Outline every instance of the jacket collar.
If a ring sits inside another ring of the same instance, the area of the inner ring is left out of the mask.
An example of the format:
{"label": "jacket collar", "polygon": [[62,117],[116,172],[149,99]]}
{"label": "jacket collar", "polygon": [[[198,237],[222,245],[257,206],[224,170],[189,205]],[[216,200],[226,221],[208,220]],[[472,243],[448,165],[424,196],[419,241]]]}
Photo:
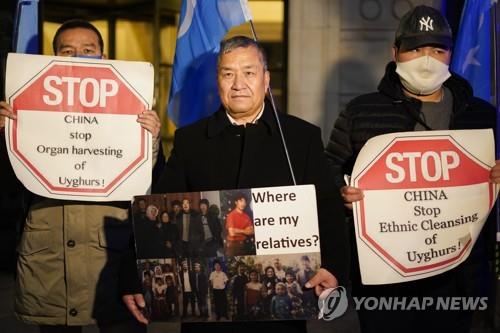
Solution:
{"label": "jacket collar", "polygon": [[[402,101],[407,100],[405,101],[418,102],[420,104],[417,99],[406,96],[403,92],[403,88],[399,76],[396,72],[396,63],[392,61],[386,67],[386,71],[384,76],[380,82],[378,88],[379,91],[384,94],[389,96],[395,100]],[[471,85],[466,80],[455,73],[452,72],[450,78],[444,82],[444,86],[448,88],[452,92],[454,104],[454,112],[457,106],[458,107],[466,106],[473,96]]]}
{"label": "jacket collar", "polygon": [[[218,135],[224,130],[229,127],[234,126],[230,121],[226,114],[226,111],[222,105],[213,115],[209,117],[208,121],[207,130],[207,134],[209,138],[214,137]],[[266,99],[264,110],[261,117],[258,119],[257,124],[263,123],[267,127],[269,134],[273,134],[276,130],[276,121],[274,117],[272,108],[269,102]]]}

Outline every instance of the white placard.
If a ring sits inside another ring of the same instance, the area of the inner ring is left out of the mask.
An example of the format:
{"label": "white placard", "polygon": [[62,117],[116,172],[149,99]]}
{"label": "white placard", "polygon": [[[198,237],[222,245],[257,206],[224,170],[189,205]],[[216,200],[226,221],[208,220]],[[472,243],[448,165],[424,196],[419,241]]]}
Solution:
{"label": "white placard", "polygon": [[253,219],[255,233],[256,255],[319,252],[319,236],[316,201],[316,193],[313,185],[302,185],[300,186],[274,187],[268,188],[256,188],[251,190],[252,197]]}
{"label": "white placard", "polygon": [[489,183],[490,168],[494,165],[494,139],[492,130],[458,130],[454,131],[431,131],[396,133],[378,136],[369,140],[358,155],[351,178],[351,185],[363,189],[364,199],[353,204],[358,253],[363,284],[387,284],[414,280],[436,275],[457,266],[467,258],[495,201],[497,194],[496,185]]}
{"label": "white placard", "polygon": [[6,124],[6,142],[11,163],[17,176],[26,188],[39,195],[50,198],[92,201],[130,200],[135,195],[146,194],[151,185],[152,151],[152,135],[137,123],[137,115],[151,108],[153,96],[153,68],[150,63],[16,54],[9,54],[7,63],[6,90],[7,101],[13,107],[17,120],[8,120]]}

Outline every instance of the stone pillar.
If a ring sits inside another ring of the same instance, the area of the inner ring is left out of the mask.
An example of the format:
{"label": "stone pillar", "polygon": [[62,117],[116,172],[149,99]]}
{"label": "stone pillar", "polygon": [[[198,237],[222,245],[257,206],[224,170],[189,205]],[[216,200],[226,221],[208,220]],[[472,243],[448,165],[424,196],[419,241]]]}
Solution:
{"label": "stone pillar", "polygon": [[402,15],[412,7],[420,4],[433,5],[441,2],[436,0],[293,0],[288,2],[289,13],[288,80],[288,110],[290,114],[295,115],[321,127],[325,144],[339,111],[355,96],[376,90],[379,81],[383,75],[387,62],[391,60],[391,51],[395,30]]}

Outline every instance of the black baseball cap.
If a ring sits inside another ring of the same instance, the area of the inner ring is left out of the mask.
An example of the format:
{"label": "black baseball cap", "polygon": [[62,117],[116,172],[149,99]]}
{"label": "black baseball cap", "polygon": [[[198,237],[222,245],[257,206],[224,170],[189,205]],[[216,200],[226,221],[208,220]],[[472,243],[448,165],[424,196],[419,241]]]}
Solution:
{"label": "black baseball cap", "polygon": [[446,19],[437,9],[427,6],[421,5],[415,7],[408,12],[401,18],[399,26],[396,32],[395,41],[395,46],[404,51],[409,50],[428,45],[437,45],[451,50],[452,44],[452,31]]}

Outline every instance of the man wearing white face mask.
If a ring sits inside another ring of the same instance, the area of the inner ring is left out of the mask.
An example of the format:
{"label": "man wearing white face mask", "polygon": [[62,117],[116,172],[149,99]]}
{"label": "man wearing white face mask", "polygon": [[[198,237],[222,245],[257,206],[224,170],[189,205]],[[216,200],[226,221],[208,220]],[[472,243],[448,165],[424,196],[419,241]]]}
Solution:
{"label": "man wearing white face mask", "polygon": [[[343,175],[351,173],[353,165],[362,146],[371,138],[381,134],[406,131],[496,128],[496,112],[490,104],[473,96],[472,89],[466,80],[450,72],[448,68],[451,56],[452,32],[446,19],[433,7],[417,6],[403,16],[397,29],[393,49],[393,61],[387,65],[386,72],[379,85],[377,92],[360,96],[351,101],[335,122],[325,154],[349,213],[352,209],[352,203],[363,198],[362,190],[344,185]],[[445,273],[421,280],[396,284],[368,286],[361,283],[358,261],[351,264],[353,295],[359,297],[402,297],[419,297],[420,302],[423,297],[453,297],[484,296],[479,293],[480,270],[488,265],[489,244],[493,245],[494,223],[487,223],[469,258],[461,265]],[[412,332],[438,331],[470,332],[473,311],[370,311],[360,308],[358,312],[362,332]],[[500,183],[500,164],[498,160],[490,174],[490,181]],[[353,226],[350,222],[352,251],[356,252]],[[352,255],[353,260],[357,260],[357,255]]]}

